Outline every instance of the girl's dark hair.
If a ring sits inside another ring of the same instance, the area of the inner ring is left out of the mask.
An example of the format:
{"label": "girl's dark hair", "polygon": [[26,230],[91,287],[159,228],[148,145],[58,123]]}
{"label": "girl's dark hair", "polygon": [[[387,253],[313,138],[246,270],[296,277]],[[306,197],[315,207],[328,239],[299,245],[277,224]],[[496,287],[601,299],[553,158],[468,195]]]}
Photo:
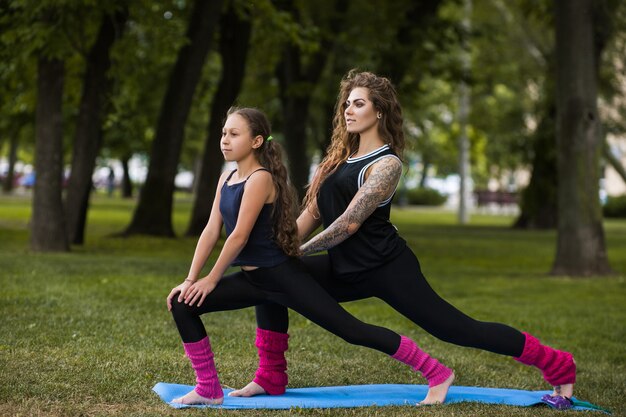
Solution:
{"label": "girl's dark hair", "polygon": [[271,173],[273,181],[277,194],[272,215],[274,238],[276,242],[288,256],[296,256],[300,255],[298,235],[296,222],[298,205],[295,190],[289,181],[287,170],[283,161],[281,146],[274,140],[267,140],[271,132],[271,126],[265,114],[256,108],[241,108],[233,107],[228,111],[227,116],[237,114],[246,120],[252,137],[263,136],[263,144],[255,150],[259,163]]}

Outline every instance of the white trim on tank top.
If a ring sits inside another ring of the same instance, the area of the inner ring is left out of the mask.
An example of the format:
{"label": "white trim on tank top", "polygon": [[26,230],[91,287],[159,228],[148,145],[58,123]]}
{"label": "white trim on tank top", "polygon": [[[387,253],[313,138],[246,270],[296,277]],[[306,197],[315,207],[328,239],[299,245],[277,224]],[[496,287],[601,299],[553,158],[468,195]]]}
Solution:
{"label": "white trim on tank top", "polygon": [[386,144],[381,147],[374,150],[362,156],[355,158],[350,157],[345,161],[348,163],[355,163],[376,155],[390,148],[389,147],[389,146],[390,145]]}

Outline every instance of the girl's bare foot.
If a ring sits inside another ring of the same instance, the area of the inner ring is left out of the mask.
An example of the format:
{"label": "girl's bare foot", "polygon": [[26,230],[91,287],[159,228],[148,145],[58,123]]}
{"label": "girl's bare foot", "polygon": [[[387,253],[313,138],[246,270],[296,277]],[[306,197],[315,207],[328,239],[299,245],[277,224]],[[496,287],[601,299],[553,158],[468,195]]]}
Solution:
{"label": "girl's bare foot", "polygon": [[433,387],[429,388],[426,398],[420,402],[419,401],[419,405],[425,405],[444,404],[449,388],[453,384],[455,377],[453,372],[444,382],[440,384]]}
{"label": "girl's bare foot", "polygon": [[559,386],[555,386],[553,391],[552,396],[560,396],[565,397],[569,399],[571,399],[573,395],[573,392],[574,384],[564,384]]}
{"label": "girl's bare foot", "polygon": [[223,403],[223,397],[219,398],[206,398],[198,394],[194,389],[183,397],[179,397],[171,401],[174,403],[189,405],[195,405],[199,404],[210,405],[218,405]]}
{"label": "girl's bare foot", "polygon": [[228,394],[229,396],[238,397],[249,397],[266,394],[266,392],[261,386],[254,382],[251,382],[243,388],[238,390],[233,391]]}

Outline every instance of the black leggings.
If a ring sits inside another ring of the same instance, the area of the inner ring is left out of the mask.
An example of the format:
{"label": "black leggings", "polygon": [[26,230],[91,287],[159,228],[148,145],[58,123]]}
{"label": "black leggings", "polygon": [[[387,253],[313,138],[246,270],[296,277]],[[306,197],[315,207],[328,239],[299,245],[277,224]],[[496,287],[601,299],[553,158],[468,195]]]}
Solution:
{"label": "black leggings", "polygon": [[[379,298],[432,335],[444,341],[462,346],[477,348],[500,354],[516,357],[521,356],[525,342],[525,336],[515,328],[502,324],[478,321],[466,315],[440,297],[430,286],[422,273],[417,259],[410,249],[406,248],[401,255],[384,265],[361,274],[347,282],[334,277],[329,255],[309,256],[302,258],[308,270],[321,286],[338,302],[350,301],[374,297]],[[256,307],[257,324],[261,328],[285,333],[288,321],[287,309],[279,305],[264,304]]]}
{"label": "black leggings", "polygon": [[385,328],[364,323],[352,316],[313,279],[300,259],[291,259],[275,267],[269,268],[261,268],[251,271],[243,271],[225,276],[208,296],[200,307],[187,305],[183,302],[178,302],[176,296],[172,301],[172,313],[183,342],[188,343],[196,342],[204,338],[207,334],[200,316],[208,312],[232,310],[253,306],[261,306],[265,304],[278,305],[285,314],[272,320],[280,331],[286,332],[288,323],[287,308],[292,309],[308,319],[352,344],[369,347],[393,356],[400,344],[400,336]]}

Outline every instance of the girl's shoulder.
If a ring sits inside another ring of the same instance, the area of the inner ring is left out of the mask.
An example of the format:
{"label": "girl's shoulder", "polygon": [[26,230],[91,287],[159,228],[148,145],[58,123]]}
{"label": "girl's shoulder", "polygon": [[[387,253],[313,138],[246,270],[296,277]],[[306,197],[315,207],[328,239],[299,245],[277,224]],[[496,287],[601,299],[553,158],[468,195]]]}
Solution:
{"label": "girl's shoulder", "polygon": [[219,179],[219,183],[222,184],[227,181],[235,174],[236,170],[236,169],[232,170],[226,170],[222,172]]}
{"label": "girl's shoulder", "polygon": [[259,168],[248,175],[245,181],[246,183],[251,184],[255,186],[262,186],[266,185],[269,186],[273,186],[273,181],[271,172],[265,168]]}
{"label": "girl's shoulder", "polygon": [[267,178],[271,178],[272,176],[271,172],[266,168],[265,167],[261,167],[251,172],[246,179],[246,180],[250,180],[252,178],[256,176],[263,176]]}

